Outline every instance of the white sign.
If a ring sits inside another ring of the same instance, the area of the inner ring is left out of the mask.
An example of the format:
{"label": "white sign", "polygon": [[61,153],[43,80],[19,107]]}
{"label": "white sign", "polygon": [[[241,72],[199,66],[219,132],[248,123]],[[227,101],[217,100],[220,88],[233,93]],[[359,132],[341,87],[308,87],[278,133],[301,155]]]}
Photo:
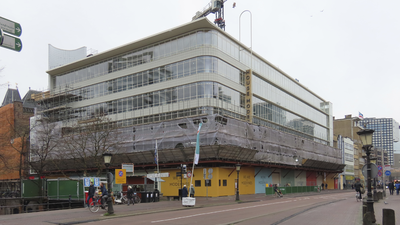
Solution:
{"label": "white sign", "polygon": [[192,172],[190,171],[187,172],[187,177],[190,178],[192,177]]}
{"label": "white sign", "polygon": [[389,170],[390,172],[391,168],[391,165],[385,165],[384,171],[385,169],[385,171]]}
{"label": "white sign", "polygon": [[156,173],[154,174],[147,174],[147,178],[157,178],[155,177],[159,178],[164,177],[168,177],[171,175],[168,173],[158,173],[158,174]]}

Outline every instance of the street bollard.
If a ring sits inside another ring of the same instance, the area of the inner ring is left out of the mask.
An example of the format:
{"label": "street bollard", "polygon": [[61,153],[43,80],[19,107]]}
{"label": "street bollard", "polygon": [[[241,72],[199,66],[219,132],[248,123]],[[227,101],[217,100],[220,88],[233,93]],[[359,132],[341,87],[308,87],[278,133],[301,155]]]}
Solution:
{"label": "street bollard", "polygon": [[383,209],[383,212],[382,225],[395,225],[395,213],[393,209]]}

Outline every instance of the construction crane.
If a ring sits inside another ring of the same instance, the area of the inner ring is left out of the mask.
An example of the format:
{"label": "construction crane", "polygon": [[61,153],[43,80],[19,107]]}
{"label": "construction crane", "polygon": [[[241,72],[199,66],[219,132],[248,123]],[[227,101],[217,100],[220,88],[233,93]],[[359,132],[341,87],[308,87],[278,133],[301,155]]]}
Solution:
{"label": "construction crane", "polygon": [[202,17],[205,17],[211,13],[214,13],[216,17],[215,18],[214,23],[220,28],[224,30],[225,30],[224,10],[224,2],[228,1],[226,0],[211,0],[211,2],[207,4],[207,5],[202,11],[198,11],[194,17],[192,18],[192,22],[193,21]]}

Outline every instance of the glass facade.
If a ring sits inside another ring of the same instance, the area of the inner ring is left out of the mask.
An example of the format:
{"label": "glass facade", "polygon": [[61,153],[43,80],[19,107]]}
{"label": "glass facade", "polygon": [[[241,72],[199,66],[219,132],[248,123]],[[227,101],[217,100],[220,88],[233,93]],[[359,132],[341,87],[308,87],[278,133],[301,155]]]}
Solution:
{"label": "glass facade", "polygon": [[243,76],[239,70],[219,59],[215,57],[206,56],[202,56],[170,64],[145,71],[110,80],[74,90],[69,93],[74,96],[70,98],[70,102],[75,102],[100,97],[107,95],[137,88],[184,77],[196,75],[200,73],[211,73],[223,76],[239,84],[243,82]]}
{"label": "glass facade", "polygon": [[151,92],[129,97],[106,102],[79,108],[71,109],[67,111],[68,118],[77,118],[84,120],[100,116],[130,112],[146,108],[156,107],[169,104],[176,103],[183,101],[206,98],[222,100],[224,102],[229,103],[238,107],[243,107],[241,104],[244,95],[223,85],[213,82],[198,82],[195,83],[184,85],[158,91]]}
{"label": "glass facade", "polygon": [[284,126],[285,127],[296,131],[303,134],[302,136],[307,137],[314,140],[314,138],[322,139],[323,142],[327,140],[328,136],[328,129],[317,124],[310,120],[308,120],[292,113],[282,108],[275,105],[262,100],[256,97],[253,97],[253,115],[260,118],[252,121],[261,125],[265,125],[262,123],[260,123],[260,119],[265,120],[272,122],[276,125]]}

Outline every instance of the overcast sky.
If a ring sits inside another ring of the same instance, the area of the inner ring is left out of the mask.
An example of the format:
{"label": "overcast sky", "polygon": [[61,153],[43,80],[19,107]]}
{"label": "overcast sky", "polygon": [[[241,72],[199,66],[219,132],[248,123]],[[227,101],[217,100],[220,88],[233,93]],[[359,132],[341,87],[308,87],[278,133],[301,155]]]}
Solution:
{"label": "overcast sky", "polygon": [[[347,113],[357,117],[359,112],[363,113],[364,117],[393,118],[400,123],[400,105],[397,98],[400,94],[399,84],[400,46],[400,0],[251,0],[228,0],[225,5],[226,32],[239,40],[239,16],[245,9],[252,12],[253,50],[307,87],[322,98],[333,103],[333,115],[337,118],[343,118]],[[169,29],[191,21],[192,17],[206,6],[209,0],[132,0],[128,1],[84,0],[34,0],[2,0],[0,6],[0,16],[21,24],[23,48],[21,52],[16,52],[0,47],[0,68],[5,67],[0,74],[0,99],[3,100],[9,82],[10,88],[15,88],[17,83],[22,98],[29,89],[40,90],[47,90],[48,78],[46,71],[48,67],[48,44],[63,49],[72,50],[83,46],[102,52]],[[244,13],[241,20],[242,26],[242,41],[250,47],[250,13]],[[213,14],[207,17],[213,21],[215,16]],[[236,8],[231,7],[236,1]]]}

